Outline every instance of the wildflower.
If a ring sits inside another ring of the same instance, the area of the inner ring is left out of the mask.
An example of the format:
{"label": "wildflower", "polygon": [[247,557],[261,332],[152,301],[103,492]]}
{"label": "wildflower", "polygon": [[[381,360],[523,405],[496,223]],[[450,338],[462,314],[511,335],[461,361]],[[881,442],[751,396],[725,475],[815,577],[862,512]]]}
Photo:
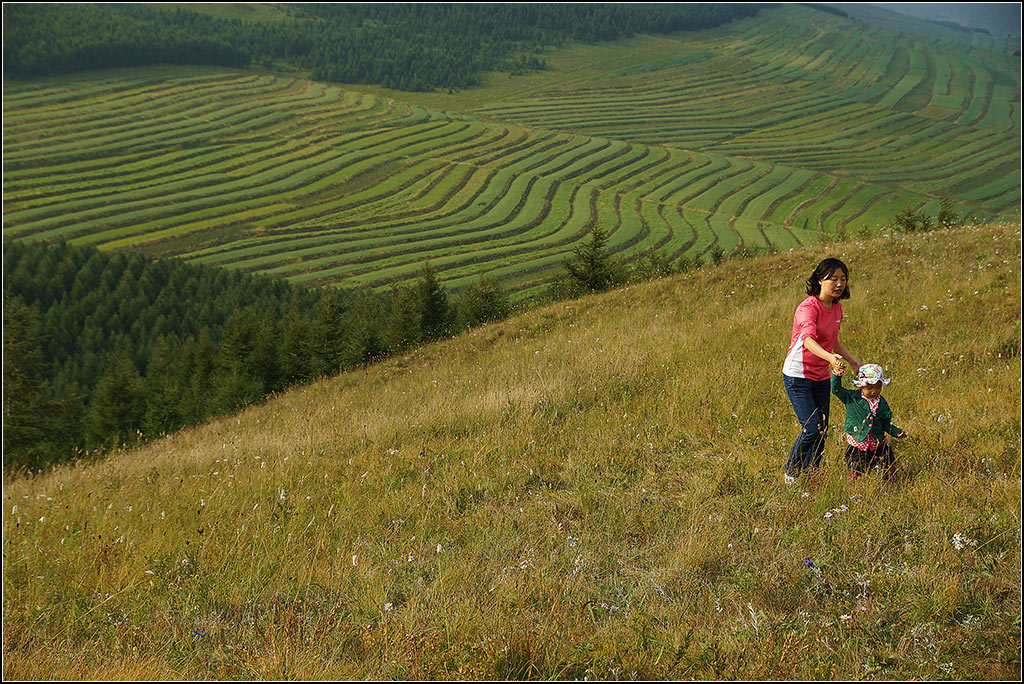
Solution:
{"label": "wildflower", "polygon": [[966,546],[976,546],[976,541],[968,538],[960,533],[955,533],[952,538],[952,543],[957,550],[962,550]]}
{"label": "wildflower", "polygon": [[198,630],[194,630],[192,634],[193,638],[203,638],[206,636],[203,632]]}
{"label": "wildflower", "polygon": [[844,622],[850,620],[852,615],[846,614],[839,616],[840,621]]}
{"label": "wildflower", "polygon": [[808,568],[814,568],[815,566],[810,557],[807,557],[802,561],[803,565],[807,567]]}
{"label": "wildflower", "polygon": [[411,554],[409,554],[407,558],[407,562],[411,563],[414,562],[414,556]]}
{"label": "wildflower", "polygon": [[390,602],[388,602],[383,605],[383,610],[386,612],[391,612],[393,609],[393,604]]}

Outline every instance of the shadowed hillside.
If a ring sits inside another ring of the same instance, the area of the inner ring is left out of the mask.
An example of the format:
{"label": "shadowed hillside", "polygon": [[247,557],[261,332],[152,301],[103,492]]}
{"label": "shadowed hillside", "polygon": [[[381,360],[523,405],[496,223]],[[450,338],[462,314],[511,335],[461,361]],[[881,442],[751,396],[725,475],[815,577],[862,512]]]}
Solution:
{"label": "shadowed hillside", "polygon": [[[878,238],[745,260],[540,309],[384,363],[285,393],[265,404],[129,452],[4,485],[4,677],[57,679],[208,678],[478,678],[1017,679],[1020,675],[1020,225],[994,225]],[[842,341],[864,360],[883,364],[894,380],[884,394],[912,438],[900,444],[900,477],[887,491],[875,475],[848,484],[834,433],[820,482],[784,486],[780,469],[797,428],[778,376],[802,282],[825,253],[841,257],[852,268]]]}

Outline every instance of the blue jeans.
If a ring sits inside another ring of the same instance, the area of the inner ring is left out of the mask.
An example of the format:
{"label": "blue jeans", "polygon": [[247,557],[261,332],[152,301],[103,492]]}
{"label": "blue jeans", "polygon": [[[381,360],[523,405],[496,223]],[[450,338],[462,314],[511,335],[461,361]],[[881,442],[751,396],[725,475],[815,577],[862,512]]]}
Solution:
{"label": "blue jeans", "polygon": [[785,388],[802,428],[791,449],[790,455],[785,467],[787,474],[794,476],[799,475],[801,471],[819,466],[823,456],[826,439],[829,414],[830,390],[830,380],[817,381],[803,378],[795,378],[783,375]]}

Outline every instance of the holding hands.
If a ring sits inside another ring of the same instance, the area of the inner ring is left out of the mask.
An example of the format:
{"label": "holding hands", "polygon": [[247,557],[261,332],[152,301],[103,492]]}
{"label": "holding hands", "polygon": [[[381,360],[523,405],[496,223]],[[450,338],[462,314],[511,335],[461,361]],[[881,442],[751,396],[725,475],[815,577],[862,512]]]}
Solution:
{"label": "holding hands", "polygon": [[845,372],[847,366],[846,362],[842,356],[838,354],[833,354],[830,363],[832,373],[837,376],[842,376]]}

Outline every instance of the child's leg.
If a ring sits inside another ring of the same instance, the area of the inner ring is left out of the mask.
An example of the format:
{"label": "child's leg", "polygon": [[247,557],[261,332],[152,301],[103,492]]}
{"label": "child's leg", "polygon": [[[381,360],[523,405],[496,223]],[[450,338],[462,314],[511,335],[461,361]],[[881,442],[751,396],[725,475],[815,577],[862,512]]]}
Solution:
{"label": "child's leg", "polygon": [[851,474],[851,479],[855,479],[865,474],[870,469],[871,452],[859,449],[849,444],[844,454],[844,459]]}
{"label": "child's leg", "polygon": [[887,439],[876,449],[874,463],[878,467],[883,471],[882,480],[887,482],[893,479],[895,475],[895,454],[890,444]]}

